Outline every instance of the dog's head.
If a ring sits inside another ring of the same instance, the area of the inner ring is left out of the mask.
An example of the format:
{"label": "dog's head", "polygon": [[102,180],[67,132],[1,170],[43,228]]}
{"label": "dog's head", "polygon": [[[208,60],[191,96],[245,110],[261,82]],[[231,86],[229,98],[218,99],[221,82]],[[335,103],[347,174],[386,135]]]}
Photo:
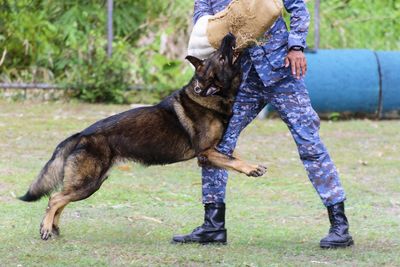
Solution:
{"label": "dog's head", "polygon": [[186,59],[190,61],[195,68],[195,74],[191,84],[192,84],[192,88],[195,94],[202,96],[219,95],[224,96],[232,93],[232,89],[239,86],[241,70],[240,65],[240,56],[234,57],[234,50],[236,43],[236,38],[230,33],[224,37],[218,50],[211,54],[210,57],[204,60],[199,59],[193,56],[187,56]]}

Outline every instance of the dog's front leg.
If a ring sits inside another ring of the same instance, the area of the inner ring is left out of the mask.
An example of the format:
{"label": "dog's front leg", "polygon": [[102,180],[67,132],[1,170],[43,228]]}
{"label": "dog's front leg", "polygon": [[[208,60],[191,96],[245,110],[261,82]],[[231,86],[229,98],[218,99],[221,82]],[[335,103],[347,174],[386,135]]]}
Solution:
{"label": "dog's front leg", "polygon": [[[205,152],[203,153],[199,153],[197,157],[198,165],[199,167],[203,167],[213,165],[211,161],[208,158],[207,154]],[[213,149],[214,150],[218,153],[222,155],[223,156],[227,157],[231,160],[237,160],[241,161],[238,156],[236,152],[234,151],[232,157],[226,156],[218,152],[217,150]]]}
{"label": "dog's front leg", "polygon": [[253,165],[245,162],[237,158],[228,156],[223,154],[219,152],[213,148],[211,148],[202,152],[198,155],[198,159],[199,165],[211,165],[222,168],[234,170],[238,172],[243,173],[249,176],[256,177],[262,176],[266,172],[267,168],[262,165]]}

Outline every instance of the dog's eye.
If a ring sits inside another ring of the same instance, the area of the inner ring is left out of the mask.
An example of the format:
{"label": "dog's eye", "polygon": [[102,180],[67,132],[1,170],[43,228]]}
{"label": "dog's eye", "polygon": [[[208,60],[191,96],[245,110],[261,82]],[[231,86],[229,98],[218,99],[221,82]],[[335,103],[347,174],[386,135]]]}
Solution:
{"label": "dog's eye", "polygon": [[200,85],[199,79],[196,79],[195,82],[193,89],[196,94],[200,94],[202,91],[202,89]]}
{"label": "dog's eye", "polygon": [[194,88],[194,92],[198,94],[200,94],[202,90],[199,86],[195,86]]}

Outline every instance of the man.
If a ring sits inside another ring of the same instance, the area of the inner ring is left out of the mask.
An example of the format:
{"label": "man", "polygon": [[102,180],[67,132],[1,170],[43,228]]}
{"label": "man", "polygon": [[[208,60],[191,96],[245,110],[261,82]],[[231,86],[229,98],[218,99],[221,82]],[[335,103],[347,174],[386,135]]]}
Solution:
{"label": "man", "polygon": [[[310,16],[303,0],[283,0],[284,7],[290,14],[290,32],[281,15],[274,24],[264,35],[264,43],[245,49],[242,60],[243,80],[238,92],[233,108],[233,114],[225,133],[217,148],[221,153],[232,155],[240,133],[257,115],[264,107],[268,103],[272,104],[282,119],[287,125],[297,145],[299,154],[310,180],[328,211],[330,226],[328,235],[320,241],[320,247],[325,248],[345,247],[352,245],[353,241],[348,231],[349,226],[344,210],[345,193],[340,183],[337,171],[328,153],[319,136],[320,119],[311,106],[307,90],[303,78],[307,70],[306,58],[303,53],[306,43]],[[225,224],[225,191],[227,180],[227,171],[212,166],[202,167],[202,192],[205,209],[204,223],[189,234],[172,237],[174,242],[183,243],[191,242],[204,243],[226,243],[227,239]],[[195,0],[194,13],[194,24],[202,16],[215,14],[223,9],[229,4],[230,0]]]}

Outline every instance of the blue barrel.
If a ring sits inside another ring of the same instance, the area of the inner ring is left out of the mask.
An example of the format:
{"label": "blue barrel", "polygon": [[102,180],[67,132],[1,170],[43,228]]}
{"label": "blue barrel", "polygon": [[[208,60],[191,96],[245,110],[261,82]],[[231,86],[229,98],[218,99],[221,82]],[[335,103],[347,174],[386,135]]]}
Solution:
{"label": "blue barrel", "polygon": [[396,51],[379,51],[348,49],[341,49],[337,50],[319,50],[315,53],[307,53],[308,67],[308,72],[306,80],[312,103],[317,112],[345,112],[343,111],[370,113],[375,113],[380,116],[387,112],[400,111],[400,52]]}
{"label": "blue barrel", "polygon": [[308,73],[305,80],[309,91],[313,107],[318,112],[342,112],[346,111],[372,113],[377,112],[379,107],[380,79],[376,55],[373,51],[367,50],[343,49],[345,50],[319,50],[315,53],[307,53],[308,69]]}
{"label": "blue barrel", "polygon": [[[312,105],[317,112],[347,112],[370,113],[375,114],[380,118],[385,116],[385,113],[391,113],[400,114],[400,51],[378,51],[351,49],[339,49],[337,50],[322,50],[307,53],[308,71],[305,80],[311,99]],[[269,105],[264,111],[264,114],[274,109]]]}

